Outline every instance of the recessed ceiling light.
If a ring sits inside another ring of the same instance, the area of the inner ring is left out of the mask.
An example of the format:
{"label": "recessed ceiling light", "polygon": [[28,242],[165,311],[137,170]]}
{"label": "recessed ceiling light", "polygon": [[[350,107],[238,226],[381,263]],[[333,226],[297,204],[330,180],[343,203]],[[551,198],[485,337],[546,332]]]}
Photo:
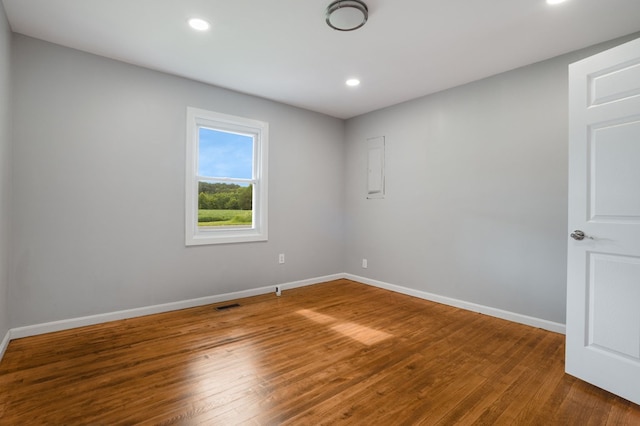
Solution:
{"label": "recessed ceiling light", "polygon": [[199,18],[193,18],[188,20],[188,22],[191,27],[196,30],[200,31],[204,31],[209,30],[210,26],[209,22]]}
{"label": "recessed ceiling light", "polygon": [[564,2],[567,0],[546,0],[547,4],[552,5],[556,5]]}
{"label": "recessed ceiling light", "polygon": [[360,80],[353,78],[352,79],[348,79],[346,82],[346,85],[353,87],[357,86],[360,84]]}

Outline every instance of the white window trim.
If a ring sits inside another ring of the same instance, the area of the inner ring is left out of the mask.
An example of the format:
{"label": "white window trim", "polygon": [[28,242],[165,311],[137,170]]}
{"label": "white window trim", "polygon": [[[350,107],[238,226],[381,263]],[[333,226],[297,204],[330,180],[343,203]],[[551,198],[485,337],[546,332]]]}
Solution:
{"label": "white window trim", "polygon": [[[268,123],[256,120],[218,113],[188,106],[187,113],[186,156],[185,203],[185,242],[186,246],[264,241],[268,240],[267,224],[268,202],[267,168],[268,162]],[[222,130],[241,133],[254,136],[254,150],[253,173],[252,179],[228,179],[232,184],[240,181],[253,183],[253,223],[251,227],[223,228],[210,228],[204,229],[198,227],[198,183],[202,177],[198,176],[198,165],[199,133],[198,128],[202,126]]]}

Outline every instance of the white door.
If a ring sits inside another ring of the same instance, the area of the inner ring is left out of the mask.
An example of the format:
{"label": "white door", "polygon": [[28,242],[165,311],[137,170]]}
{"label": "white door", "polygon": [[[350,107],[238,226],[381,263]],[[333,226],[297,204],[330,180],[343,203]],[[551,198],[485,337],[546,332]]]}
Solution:
{"label": "white door", "polygon": [[569,66],[569,223],[566,346],[566,372],[640,405],[640,38]]}

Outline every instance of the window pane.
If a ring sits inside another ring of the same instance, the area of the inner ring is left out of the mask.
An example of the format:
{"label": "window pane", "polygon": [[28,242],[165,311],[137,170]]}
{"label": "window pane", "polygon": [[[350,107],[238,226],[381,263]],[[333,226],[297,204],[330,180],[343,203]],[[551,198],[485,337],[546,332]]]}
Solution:
{"label": "window pane", "polygon": [[205,227],[215,226],[220,227],[248,227],[252,226],[252,209],[253,189],[253,185],[241,185],[237,184],[204,182],[200,181],[198,185],[198,227]]}
{"label": "window pane", "polygon": [[219,177],[240,178],[249,179],[253,178],[252,174],[253,154],[253,137],[239,134],[210,129],[203,127],[199,127],[198,173],[200,176]]}
{"label": "window pane", "polygon": [[269,124],[262,121],[187,107],[187,125],[185,178],[185,242],[186,246],[267,241],[268,212],[267,203],[268,190],[267,166]]}

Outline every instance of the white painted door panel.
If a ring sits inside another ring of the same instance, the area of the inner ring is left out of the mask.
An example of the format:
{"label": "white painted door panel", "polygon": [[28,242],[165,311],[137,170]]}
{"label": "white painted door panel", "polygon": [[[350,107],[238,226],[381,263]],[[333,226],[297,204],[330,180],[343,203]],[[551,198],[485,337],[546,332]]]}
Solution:
{"label": "white painted door panel", "polygon": [[587,236],[582,240],[569,239],[568,252],[566,372],[639,404],[640,404],[640,40],[636,40],[571,65],[569,69],[569,233],[580,229]]}
{"label": "white painted door panel", "polygon": [[368,166],[367,185],[367,199],[384,198],[385,192],[385,136],[367,139],[368,157],[367,162]]}

